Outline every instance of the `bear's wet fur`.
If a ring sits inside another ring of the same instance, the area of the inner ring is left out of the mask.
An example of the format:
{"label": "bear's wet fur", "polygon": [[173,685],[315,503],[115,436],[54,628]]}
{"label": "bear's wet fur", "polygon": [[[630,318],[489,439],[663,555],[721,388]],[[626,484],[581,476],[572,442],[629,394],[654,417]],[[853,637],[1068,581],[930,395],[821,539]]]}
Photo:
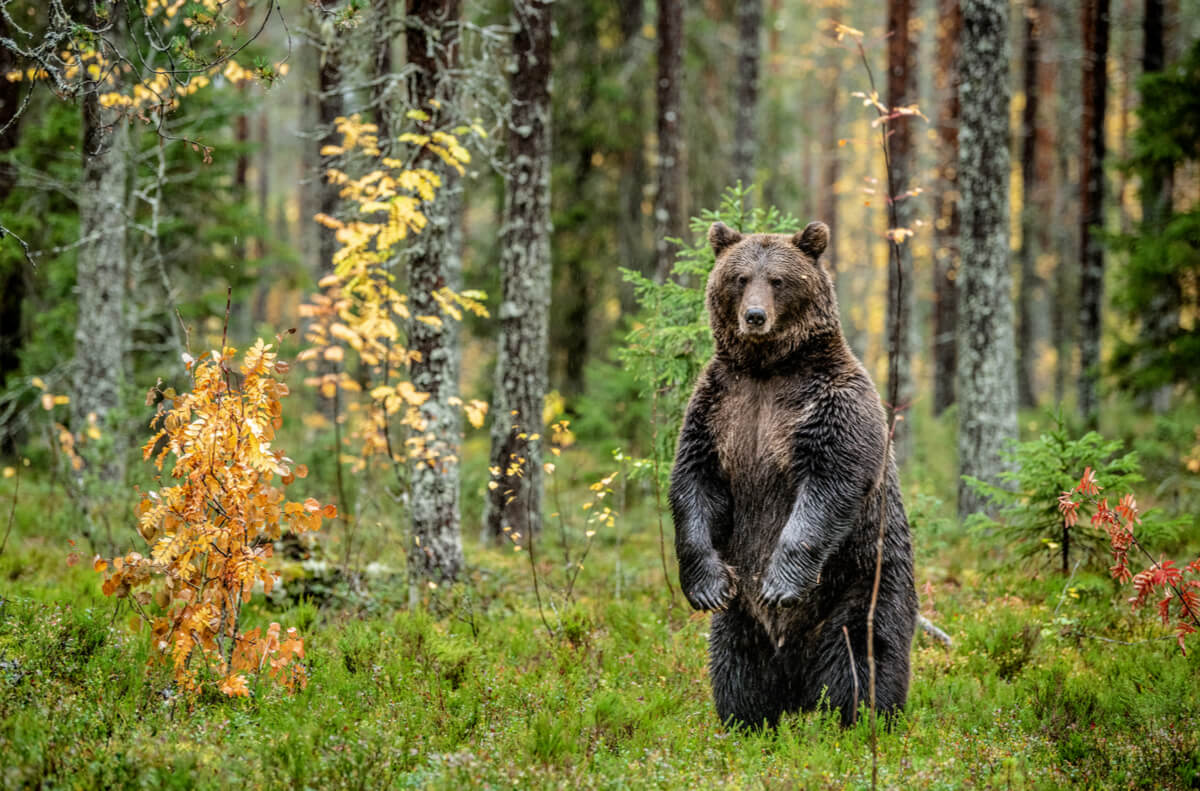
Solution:
{"label": "bear's wet fur", "polygon": [[707,301],[716,350],[691,397],[679,439],[670,492],[682,589],[693,608],[714,612],[710,633],[710,677],[720,720],[733,726],[774,726],[782,713],[826,706],[840,710],[843,724],[852,724],[868,695],[867,616],[872,594],[881,507],[886,515],[885,543],[874,628],[877,709],[881,714],[899,711],[907,700],[911,646],[917,615],[911,542],[894,460],[888,454],[886,417],[874,384],[843,338],[831,275],[818,261],[828,242],[828,227],[817,221],[795,235],[741,234],[718,222],[708,236],[718,260],[708,280]]}

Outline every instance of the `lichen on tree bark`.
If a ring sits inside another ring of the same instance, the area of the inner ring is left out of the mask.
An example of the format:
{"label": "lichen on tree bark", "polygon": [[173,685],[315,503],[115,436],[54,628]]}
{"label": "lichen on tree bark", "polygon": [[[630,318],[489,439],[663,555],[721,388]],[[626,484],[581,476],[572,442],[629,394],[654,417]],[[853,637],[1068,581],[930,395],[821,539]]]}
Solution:
{"label": "lichen on tree bark", "polygon": [[[119,407],[124,372],[126,343],[125,298],[128,265],[126,251],[126,191],[128,152],[128,121],[116,110],[103,107],[99,99],[103,86],[91,81],[83,87],[82,107],[83,125],[82,158],[83,179],[79,193],[80,245],[78,250],[76,283],[78,312],[76,328],[71,409],[72,431],[82,431],[93,414],[101,430],[115,439],[96,470],[101,480],[112,483],[122,483],[125,474],[124,449],[120,431],[107,424],[108,415]],[[109,26],[88,3],[89,22],[97,29],[111,28],[110,35],[116,40],[121,33],[119,20]]]}
{"label": "lichen on tree bark", "polygon": [[485,520],[485,535],[498,535],[507,528],[521,534],[523,543],[539,530],[543,473],[542,462],[542,415],[546,384],[550,265],[550,106],[551,4],[545,0],[517,0],[514,5],[517,27],[513,42],[516,64],[510,80],[511,100],[507,137],[509,167],[506,175],[505,203],[501,234],[501,282],[500,331],[493,410],[491,461],[495,486],[489,490]]}

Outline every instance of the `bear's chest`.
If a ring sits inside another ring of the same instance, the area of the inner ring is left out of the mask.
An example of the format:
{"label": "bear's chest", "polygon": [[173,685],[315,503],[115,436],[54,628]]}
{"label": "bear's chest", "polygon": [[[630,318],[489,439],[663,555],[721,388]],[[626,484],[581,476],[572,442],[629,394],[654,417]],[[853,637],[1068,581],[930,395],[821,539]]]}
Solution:
{"label": "bear's chest", "polygon": [[805,420],[805,408],[788,382],[778,378],[760,379],[746,377],[730,382],[714,415],[715,440],[721,467],[735,489],[742,489],[775,485],[787,480],[793,459],[796,429]]}

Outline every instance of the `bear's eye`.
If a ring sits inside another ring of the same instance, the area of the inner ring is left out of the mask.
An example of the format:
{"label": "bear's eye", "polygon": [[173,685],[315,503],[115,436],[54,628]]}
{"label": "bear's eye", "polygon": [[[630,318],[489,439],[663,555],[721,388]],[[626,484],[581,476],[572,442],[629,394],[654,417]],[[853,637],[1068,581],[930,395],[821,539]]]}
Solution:
{"label": "bear's eye", "polygon": [[741,275],[737,277],[737,282],[739,286],[743,286],[747,285],[749,281],[749,277],[745,275]]}
{"label": "bear's eye", "polygon": [[783,284],[783,278],[775,277],[770,279],[770,283],[772,287],[777,288],[781,287]]}

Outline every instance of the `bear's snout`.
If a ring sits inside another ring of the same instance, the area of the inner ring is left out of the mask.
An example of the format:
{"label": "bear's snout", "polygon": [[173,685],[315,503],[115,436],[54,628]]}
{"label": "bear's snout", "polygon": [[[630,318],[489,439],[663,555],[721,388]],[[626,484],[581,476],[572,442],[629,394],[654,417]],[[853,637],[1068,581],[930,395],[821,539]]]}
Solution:
{"label": "bear's snout", "polygon": [[745,322],[752,327],[761,327],[766,321],[767,315],[764,309],[756,307],[752,307],[745,312]]}

